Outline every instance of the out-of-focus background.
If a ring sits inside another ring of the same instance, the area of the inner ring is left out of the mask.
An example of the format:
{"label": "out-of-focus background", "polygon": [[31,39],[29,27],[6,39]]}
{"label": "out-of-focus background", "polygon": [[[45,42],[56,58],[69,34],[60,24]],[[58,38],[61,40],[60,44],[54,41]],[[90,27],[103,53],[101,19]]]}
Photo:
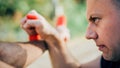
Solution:
{"label": "out-of-focus background", "polygon": [[23,41],[27,40],[27,36],[25,32],[21,29],[19,25],[20,23],[21,18],[25,16],[29,11],[34,9],[39,13],[45,17],[50,23],[51,24],[54,26],[55,24],[55,14],[53,1],[58,1],[60,2],[56,2],[58,3],[60,4],[57,4],[63,6],[64,12],[67,18],[67,23],[68,23],[67,25],[70,30],[71,34],[72,39],[73,38],[78,36],[83,35],[83,34],[85,31],[87,23],[85,16],[85,8],[86,10],[85,4],[85,0],[0,0],[0,40],[5,41]]}
{"label": "out-of-focus background", "polygon": [[[20,22],[21,18],[23,18],[29,11],[34,9],[35,10],[46,18],[49,23],[53,26],[55,26],[56,17],[55,13],[56,5],[59,5],[63,7],[65,16],[66,16],[67,20],[67,25],[70,31],[71,35],[71,40],[69,42],[68,47],[72,53],[79,61],[83,60],[83,62],[87,60],[86,58],[94,57],[98,55],[100,55],[99,54],[96,47],[95,48],[95,43],[92,41],[88,41],[84,38],[85,32],[87,26],[86,13],[86,9],[85,0],[0,0],[0,41],[5,41],[14,42],[23,41],[21,42],[28,41],[28,37],[26,33],[20,27]],[[51,64],[49,58],[48,52],[47,52],[36,61],[27,68],[51,68]],[[84,60],[82,59],[85,58]]]}

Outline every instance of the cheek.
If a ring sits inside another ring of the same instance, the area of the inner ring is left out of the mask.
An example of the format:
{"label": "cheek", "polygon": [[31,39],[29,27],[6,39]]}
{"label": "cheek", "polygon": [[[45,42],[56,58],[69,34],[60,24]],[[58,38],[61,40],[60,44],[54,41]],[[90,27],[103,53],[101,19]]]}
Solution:
{"label": "cheek", "polygon": [[116,23],[118,22],[112,21],[114,22],[110,21],[109,22],[105,22],[105,23],[101,25],[103,26],[99,26],[99,29],[97,29],[99,37],[99,40],[103,42],[101,43],[103,43],[109,47],[111,48],[113,45],[117,45],[120,41],[120,24]]}
{"label": "cheek", "polygon": [[113,35],[113,34],[112,30],[108,27],[107,28],[104,24],[103,26],[99,27],[99,29],[97,29],[97,33],[98,33],[99,40],[101,40],[101,42],[111,41],[111,39]]}

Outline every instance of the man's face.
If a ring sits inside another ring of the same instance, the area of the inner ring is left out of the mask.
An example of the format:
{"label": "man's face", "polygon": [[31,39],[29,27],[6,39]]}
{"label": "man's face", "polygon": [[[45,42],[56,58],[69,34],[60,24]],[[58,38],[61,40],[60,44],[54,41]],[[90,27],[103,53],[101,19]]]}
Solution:
{"label": "man's face", "polygon": [[93,39],[96,43],[97,47],[98,45],[99,50],[103,52],[103,55],[104,59],[112,61],[116,61],[120,60],[120,13],[119,15],[120,11],[116,9],[114,5],[112,4],[111,0],[87,0],[87,19],[89,23],[88,22],[88,26],[86,36],[89,39]]}

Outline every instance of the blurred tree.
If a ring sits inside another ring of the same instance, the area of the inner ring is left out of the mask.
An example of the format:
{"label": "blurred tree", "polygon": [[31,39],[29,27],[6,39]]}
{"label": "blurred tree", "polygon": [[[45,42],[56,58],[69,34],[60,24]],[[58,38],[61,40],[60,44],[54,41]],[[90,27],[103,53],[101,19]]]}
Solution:
{"label": "blurred tree", "polygon": [[16,8],[14,4],[13,5],[14,1],[15,0],[0,0],[0,16],[9,15],[13,15]]}
{"label": "blurred tree", "polygon": [[85,0],[75,0],[76,3],[81,4],[85,3]]}

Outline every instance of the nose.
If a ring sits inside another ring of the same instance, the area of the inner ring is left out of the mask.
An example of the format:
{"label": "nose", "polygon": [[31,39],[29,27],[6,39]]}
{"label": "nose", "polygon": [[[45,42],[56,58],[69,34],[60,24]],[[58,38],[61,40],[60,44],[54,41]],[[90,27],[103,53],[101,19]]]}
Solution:
{"label": "nose", "polygon": [[93,30],[89,29],[87,29],[86,36],[87,39],[97,39],[98,37],[97,33]]}

